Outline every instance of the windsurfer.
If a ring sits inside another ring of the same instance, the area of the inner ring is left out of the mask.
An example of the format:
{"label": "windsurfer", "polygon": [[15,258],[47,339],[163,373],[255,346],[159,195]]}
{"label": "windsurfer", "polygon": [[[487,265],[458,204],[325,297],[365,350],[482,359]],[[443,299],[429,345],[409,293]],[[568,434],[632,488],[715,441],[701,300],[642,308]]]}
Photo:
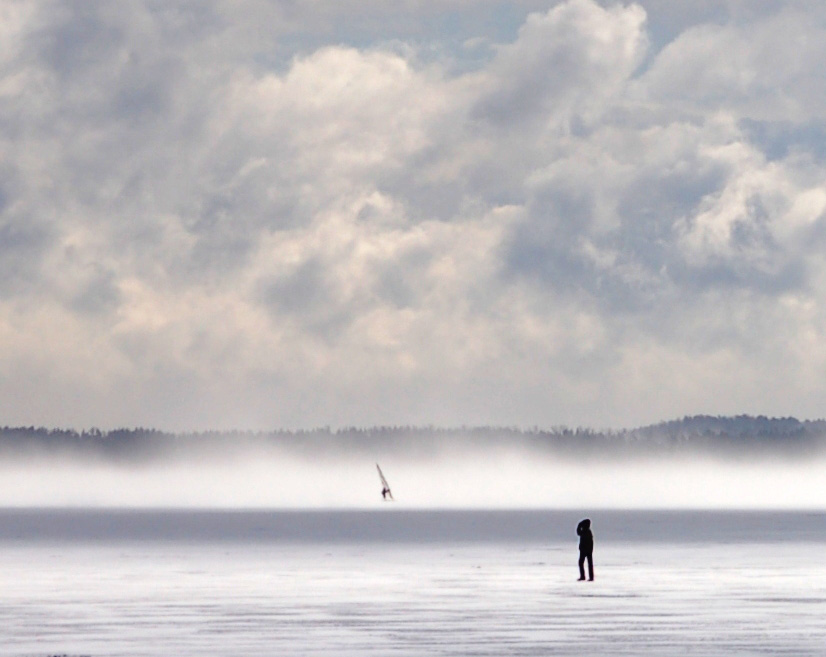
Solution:
{"label": "windsurfer", "polygon": [[381,493],[384,501],[393,500],[393,496],[391,490],[387,481],[382,471],[377,463],[376,466],[380,479],[382,485],[382,489]]}

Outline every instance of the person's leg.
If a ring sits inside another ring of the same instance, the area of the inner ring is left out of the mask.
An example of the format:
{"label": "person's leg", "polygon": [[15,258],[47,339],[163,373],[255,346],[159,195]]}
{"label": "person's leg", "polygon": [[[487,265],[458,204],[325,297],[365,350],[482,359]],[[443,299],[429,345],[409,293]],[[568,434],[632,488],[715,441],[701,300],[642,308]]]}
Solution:
{"label": "person's leg", "polygon": [[589,576],[589,580],[593,581],[594,580],[594,576],[593,559],[592,553],[588,553],[587,555],[588,565]]}
{"label": "person's leg", "polygon": [[586,556],[585,552],[580,552],[579,563],[580,580],[585,580],[584,564]]}

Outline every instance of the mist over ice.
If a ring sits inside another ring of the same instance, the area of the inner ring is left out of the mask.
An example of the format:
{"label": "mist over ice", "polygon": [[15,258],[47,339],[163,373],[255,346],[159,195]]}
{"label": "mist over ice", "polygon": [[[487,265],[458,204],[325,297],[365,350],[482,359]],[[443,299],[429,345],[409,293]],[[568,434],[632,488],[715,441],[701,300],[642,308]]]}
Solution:
{"label": "mist over ice", "polygon": [[[826,508],[826,492],[822,485],[826,470],[823,423],[790,419],[694,417],[644,428],[617,432],[559,429],[548,431],[487,428],[444,429],[424,428],[321,429],[303,432],[224,432],[173,434],[147,430],[73,432],[29,428],[3,429],[0,433],[0,506],[35,506],[213,507],[218,508],[549,508]],[[393,491],[395,503],[383,505],[375,463],[380,463]]]}

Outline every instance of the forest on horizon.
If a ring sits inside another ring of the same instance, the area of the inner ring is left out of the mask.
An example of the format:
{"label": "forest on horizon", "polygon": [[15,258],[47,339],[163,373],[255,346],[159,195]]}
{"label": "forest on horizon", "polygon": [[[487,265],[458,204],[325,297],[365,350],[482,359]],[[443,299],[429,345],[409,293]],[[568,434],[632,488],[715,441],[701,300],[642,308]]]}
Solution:
{"label": "forest on horizon", "polygon": [[89,456],[120,460],[150,460],[171,456],[186,456],[202,452],[217,453],[258,449],[279,450],[301,456],[333,456],[345,454],[406,453],[424,457],[448,450],[475,449],[514,449],[535,450],[557,455],[585,456],[660,455],[687,453],[708,453],[737,457],[763,453],[804,455],[826,450],[826,420],[800,420],[792,417],[778,418],[743,415],[729,417],[697,415],[632,429],[606,430],[561,427],[527,429],[508,427],[456,427],[452,428],[404,426],[331,429],[327,427],[304,430],[167,432],[149,428],[124,428],[106,431],[94,428],[82,430],[35,427],[0,427],[0,459],[34,455],[56,455]]}

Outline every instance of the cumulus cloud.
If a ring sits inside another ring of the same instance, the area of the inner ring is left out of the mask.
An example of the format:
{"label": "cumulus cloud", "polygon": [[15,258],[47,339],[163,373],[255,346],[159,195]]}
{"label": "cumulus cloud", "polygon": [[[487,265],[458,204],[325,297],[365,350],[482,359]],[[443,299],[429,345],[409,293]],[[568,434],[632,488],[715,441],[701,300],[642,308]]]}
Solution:
{"label": "cumulus cloud", "polygon": [[670,14],[660,2],[559,1],[549,8],[491,3],[402,3],[395,13],[372,1],[347,28],[338,3],[177,3],[52,3],[4,2],[0,41],[0,410],[5,424],[154,425],[172,429],[397,423],[630,425],[693,412],[818,415],[823,392],[823,242],[826,206],[823,84],[818,69],[826,25],[821,9],[792,3],[770,8],[718,3]]}
{"label": "cumulus cloud", "polygon": [[597,120],[608,102],[624,85],[640,61],[645,48],[645,34],[641,29],[646,13],[637,5],[604,9],[587,0],[574,0],[555,7],[546,13],[529,14],[515,42],[500,47],[496,57],[485,71],[487,87],[480,98],[478,111],[481,116],[512,128],[532,119],[539,123],[531,128],[540,129],[549,123]]}
{"label": "cumulus cloud", "polygon": [[716,110],[735,111],[738,116],[761,120],[803,122],[822,119],[826,89],[818,64],[826,48],[822,41],[823,9],[813,4],[790,5],[780,6],[770,15],[749,16],[735,23],[699,25],[686,30],[660,53],[643,81],[646,92],[663,104],[704,113]]}

